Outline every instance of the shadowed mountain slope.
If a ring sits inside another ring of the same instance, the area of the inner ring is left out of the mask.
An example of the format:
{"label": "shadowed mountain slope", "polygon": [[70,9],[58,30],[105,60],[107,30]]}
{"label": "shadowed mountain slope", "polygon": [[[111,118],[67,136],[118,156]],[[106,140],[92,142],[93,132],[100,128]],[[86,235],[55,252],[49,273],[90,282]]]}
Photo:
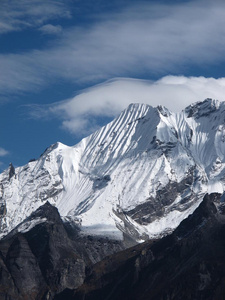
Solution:
{"label": "shadowed mountain slope", "polygon": [[225,223],[224,206],[219,194],[212,194],[206,195],[203,201],[193,214],[181,223],[174,233],[158,241],[145,243],[106,258],[92,267],[89,276],[86,277],[84,284],[75,291],[67,290],[54,299],[83,300],[136,300],[140,299],[145,300],[178,300],[182,299],[199,300],[220,300],[225,299]]}

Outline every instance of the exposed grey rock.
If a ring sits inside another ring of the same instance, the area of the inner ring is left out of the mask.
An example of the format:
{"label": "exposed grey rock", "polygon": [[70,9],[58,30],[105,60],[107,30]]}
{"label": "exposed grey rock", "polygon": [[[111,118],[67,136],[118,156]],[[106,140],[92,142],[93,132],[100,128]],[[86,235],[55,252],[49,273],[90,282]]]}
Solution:
{"label": "exposed grey rock", "polygon": [[11,164],[13,163],[10,163],[9,168],[9,181],[15,174],[15,169],[13,165]]}
{"label": "exposed grey rock", "polygon": [[175,182],[169,182],[166,187],[158,190],[155,197],[149,197],[146,202],[142,204],[137,206],[133,210],[125,211],[124,213],[133,218],[138,224],[146,225],[163,216],[167,207],[173,203],[179,194],[181,194],[183,199],[179,206],[175,205],[171,206],[170,210],[176,209],[181,211],[186,209],[192,205],[192,201],[190,201],[192,197],[191,188],[196,177],[194,173],[194,167],[185,178],[179,183]]}

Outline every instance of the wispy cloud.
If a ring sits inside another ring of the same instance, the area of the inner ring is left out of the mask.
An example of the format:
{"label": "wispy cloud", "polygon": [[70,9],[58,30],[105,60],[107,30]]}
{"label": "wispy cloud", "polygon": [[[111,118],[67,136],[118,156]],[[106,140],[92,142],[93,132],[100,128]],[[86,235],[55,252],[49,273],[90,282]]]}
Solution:
{"label": "wispy cloud", "polygon": [[59,25],[46,24],[39,28],[39,32],[40,31],[44,34],[51,34],[49,35],[54,34],[52,35],[58,34],[62,32],[62,27]]}
{"label": "wispy cloud", "polygon": [[[43,50],[35,50],[25,53],[0,56],[0,65],[4,67],[5,72],[0,74],[0,94],[30,90],[50,84],[60,77],[75,83],[82,82],[93,84],[100,81],[115,77],[142,77],[142,73],[146,76],[182,73],[193,66],[209,66],[220,62],[224,62],[225,40],[221,37],[225,36],[225,1],[211,1],[195,0],[171,5],[153,4],[146,2],[142,2],[118,12],[99,15],[95,22],[83,27],[74,27],[67,30],[49,47]],[[54,1],[47,2],[50,6],[46,13],[42,11],[45,4],[41,1],[36,1],[41,4],[33,14],[37,17],[35,22],[41,25],[46,18],[57,16],[62,9],[62,2]],[[35,3],[35,1],[23,1],[29,7],[29,3]],[[8,26],[12,26],[16,28],[16,24],[4,23]],[[41,12],[43,12],[43,16],[39,19]],[[64,14],[68,14],[66,8]],[[22,26],[20,21],[18,27]]]}
{"label": "wispy cloud", "polygon": [[70,11],[65,1],[60,0],[56,1],[34,0],[1,0],[0,19],[0,33],[7,33],[11,31],[17,31],[28,28],[36,27],[40,27],[44,22],[58,18],[67,18],[71,16]]}
{"label": "wispy cloud", "polygon": [[162,105],[167,107],[172,111],[180,111],[190,104],[198,101],[202,101],[206,98],[211,98],[225,101],[225,78],[216,79],[212,78],[198,77],[170,76],[166,76],[157,81],[151,81],[122,78],[115,79],[82,91],[72,99],[68,99],[51,105],[30,107],[33,117],[38,118],[49,116],[54,116],[61,119],[63,128],[78,136],[81,136],[94,131],[98,125],[97,121],[99,117],[115,117],[132,102],[137,103],[145,103],[153,106]]}
{"label": "wispy cloud", "polygon": [[7,155],[10,153],[8,151],[1,147],[0,148],[0,157],[2,157]]}

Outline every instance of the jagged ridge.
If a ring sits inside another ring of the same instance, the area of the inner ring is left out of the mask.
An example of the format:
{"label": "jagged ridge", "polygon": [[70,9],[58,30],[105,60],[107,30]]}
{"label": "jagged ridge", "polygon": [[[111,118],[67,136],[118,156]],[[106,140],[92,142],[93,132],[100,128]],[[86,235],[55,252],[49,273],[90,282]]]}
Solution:
{"label": "jagged ridge", "polygon": [[64,220],[80,225],[83,233],[106,236],[123,240],[125,236],[130,236],[136,241],[142,241],[151,237],[157,237],[171,231],[186,217],[193,212],[202,200],[205,193],[215,191],[222,193],[224,189],[225,167],[225,128],[224,124],[225,114],[225,104],[211,99],[207,99],[190,106],[180,113],[172,113],[165,108],[160,106],[156,108],[142,104],[132,104],[113,121],[72,147],[57,143],[46,150],[38,160],[29,162],[26,166],[15,168],[15,174],[9,176],[10,169],[0,174],[0,197],[1,231],[3,235],[10,231],[40,206],[47,201],[56,206]]}

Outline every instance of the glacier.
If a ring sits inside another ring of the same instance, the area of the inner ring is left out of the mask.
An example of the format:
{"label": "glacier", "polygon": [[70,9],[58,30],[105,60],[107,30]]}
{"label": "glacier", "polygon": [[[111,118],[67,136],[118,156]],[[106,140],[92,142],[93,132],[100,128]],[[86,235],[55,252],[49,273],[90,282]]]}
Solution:
{"label": "glacier", "polygon": [[127,236],[138,242],[168,234],[176,228],[182,220],[192,213],[198,207],[206,193],[218,192],[223,193],[225,186],[225,102],[209,99],[192,104],[179,113],[170,112],[167,108],[160,106],[154,108],[145,104],[131,104],[114,120],[89,136],[81,140],[77,145],[70,147],[58,142],[47,149],[38,159],[12,171],[10,167],[0,174],[0,237],[4,236],[26,219],[33,212],[47,201],[57,207],[64,221],[73,223],[80,227],[82,234],[105,236],[114,239],[122,240]]}

